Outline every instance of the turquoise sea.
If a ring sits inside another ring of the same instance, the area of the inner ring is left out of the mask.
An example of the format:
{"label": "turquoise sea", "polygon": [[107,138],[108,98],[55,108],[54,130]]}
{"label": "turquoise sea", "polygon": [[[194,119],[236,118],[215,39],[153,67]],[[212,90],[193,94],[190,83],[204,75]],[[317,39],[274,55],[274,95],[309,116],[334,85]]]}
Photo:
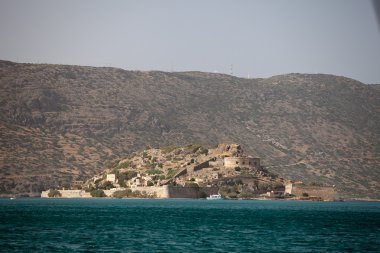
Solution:
{"label": "turquoise sea", "polygon": [[173,199],[163,200],[128,199],[27,199],[0,199],[0,252],[7,252],[380,252],[380,202],[314,202],[292,201],[218,201]]}

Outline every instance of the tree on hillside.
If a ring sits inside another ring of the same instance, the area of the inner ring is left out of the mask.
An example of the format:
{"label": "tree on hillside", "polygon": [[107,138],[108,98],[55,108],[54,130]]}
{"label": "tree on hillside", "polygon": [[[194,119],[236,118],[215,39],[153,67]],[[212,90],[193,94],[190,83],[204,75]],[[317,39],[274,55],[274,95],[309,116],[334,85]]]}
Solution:
{"label": "tree on hillside", "polygon": [[48,198],[49,197],[53,198],[62,197],[62,193],[61,195],[60,191],[51,189],[50,190],[48,194]]}

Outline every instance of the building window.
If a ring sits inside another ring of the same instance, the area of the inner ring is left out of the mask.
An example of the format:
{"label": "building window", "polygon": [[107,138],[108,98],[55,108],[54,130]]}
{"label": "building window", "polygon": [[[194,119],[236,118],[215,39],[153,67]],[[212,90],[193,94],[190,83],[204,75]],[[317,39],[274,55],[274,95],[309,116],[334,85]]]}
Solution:
{"label": "building window", "polygon": [[236,164],[239,164],[238,160],[237,162],[236,160]]}

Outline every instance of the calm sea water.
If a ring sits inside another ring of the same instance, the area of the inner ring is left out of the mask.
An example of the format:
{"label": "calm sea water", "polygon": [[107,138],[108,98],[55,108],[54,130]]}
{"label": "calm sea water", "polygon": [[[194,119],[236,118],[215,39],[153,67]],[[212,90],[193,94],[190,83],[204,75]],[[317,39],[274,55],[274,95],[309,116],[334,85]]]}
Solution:
{"label": "calm sea water", "polygon": [[186,200],[90,199],[18,199],[14,200],[2,199],[0,203],[0,252],[176,252],[380,252],[380,203],[370,202],[313,202],[279,201],[226,201]]}

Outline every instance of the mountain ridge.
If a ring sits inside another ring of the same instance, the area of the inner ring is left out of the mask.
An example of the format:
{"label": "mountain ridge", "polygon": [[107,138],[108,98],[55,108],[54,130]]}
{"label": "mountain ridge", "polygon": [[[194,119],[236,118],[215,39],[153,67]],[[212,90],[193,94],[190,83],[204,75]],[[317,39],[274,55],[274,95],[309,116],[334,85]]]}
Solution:
{"label": "mountain ridge", "polygon": [[103,169],[107,162],[147,146],[182,145],[192,143],[211,145],[218,143],[240,143],[253,154],[261,157],[266,164],[281,176],[306,181],[320,181],[339,186],[341,191],[348,196],[379,197],[380,174],[379,170],[380,134],[376,126],[380,124],[380,90],[377,85],[366,85],[350,78],[320,74],[291,74],[274,76],[269,78],[248,79],[213,73],[195,72],[128,71],[116,68],[39,64],[25,64],[0,61],[1,115],[1,151],[0,190],[2,194],[34,194],[51,186],[65,184],[74,179],[87,178]]}

